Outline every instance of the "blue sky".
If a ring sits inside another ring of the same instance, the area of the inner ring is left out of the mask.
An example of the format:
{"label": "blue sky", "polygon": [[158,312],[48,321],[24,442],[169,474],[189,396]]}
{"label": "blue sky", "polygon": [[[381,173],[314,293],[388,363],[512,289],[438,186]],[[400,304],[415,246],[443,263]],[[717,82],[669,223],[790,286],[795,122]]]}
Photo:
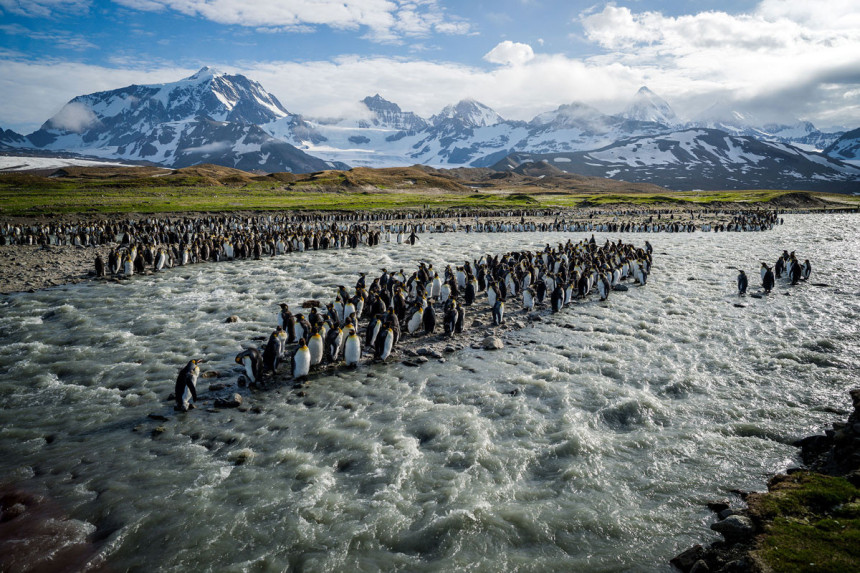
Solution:
{"label": "blue sky", "polygon": [[431,0],[0,0],[0,127],[30,133],[76,95],[138,83],[175,82],[205,65],[248,75],[277,96],[289,111],[313,117],[349,114],[362,97],[376,93],[426,117],[465,97],[474,97],[511,119],[525,119],[573,101],[583,101],[607,112],[619,111],[642,84],[664,97],[683,118],[738,109],[763,121],[812,120],[817,126],[860,126],[860,4],[854,0],[796,0],[655,2],[650,0],[603,2],[528,0],[469,1]]}

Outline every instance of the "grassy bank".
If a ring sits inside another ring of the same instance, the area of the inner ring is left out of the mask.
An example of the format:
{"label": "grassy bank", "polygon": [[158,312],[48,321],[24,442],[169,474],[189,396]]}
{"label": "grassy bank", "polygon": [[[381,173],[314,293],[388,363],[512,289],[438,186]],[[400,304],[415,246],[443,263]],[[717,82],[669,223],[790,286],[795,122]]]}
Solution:
{"label": "grassy bank", "polygon": [[789,573],[798,572],[856,572],[860,563],[860,490],[845,479],[809,472],[800,472],[787,476],[779,476],[769,484],[769,492],[765,494],[752,494],[748,500],[750,516],[761,524],[764,534],[761,538],[756,553],[759,560],[772,570]]}
{"label": "grassy bank", "polygon": [[520,178],[515,182],[495,182],[491,177],[475,178],[429,173],[419,168],[338,170],[302,175],[286,174],[258,175],[214,166],[200,166],[173,171],[145,168],[118,169],[70,168],[51,176],[12,173],[0,174],[0,216],[33,216],[57,214],[91,214],[197,212],[218,212],[242,210],[349,210],[487,208],[560,208],[663,205],[684,208],[732,204],[795,208],[824,208],[832,200],[844,205],[860,206],[860,197],[771,190],[712,192],[674,192],[652,186],[605,180],[583,182],[579,179],[548,184],[538,178]]}

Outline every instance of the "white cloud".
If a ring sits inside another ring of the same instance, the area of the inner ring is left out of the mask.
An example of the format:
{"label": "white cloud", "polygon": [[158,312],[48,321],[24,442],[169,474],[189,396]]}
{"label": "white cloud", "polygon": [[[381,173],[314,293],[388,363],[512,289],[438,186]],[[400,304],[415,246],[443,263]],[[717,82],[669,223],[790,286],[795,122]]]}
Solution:
{"label": "white cloud", "polygon": [[48,17],[58,12],[63,13],[82,13],[87,11],[91,3],[91,0],[0,0],[0,7],[3,11],[20,15],[31,17]]}
{"label": "white cloud", "polygon": [[200,154],[211,154],[220,153],[229,149],[233,145],[229,142],[224,141],[220,142],[214,142],[195,147],[182,148],[178,150],[179,153]]}
{"label": "white cloud", "polygon": [[487,61],[491,63],[506,65],[522,65],[534,59],[535,55],[531,46],[527,44],[514,42],[507,40],[500,43],[482,57]]}
{"label": "white cloud", "polygon": [[[525,120],[569,102],[582,101],[609,113],[622,110],[639,87],[645,84],[666,99],[681,116],[690,117],[719,102],[770,120],[808,119],[819,127],[860,125],[860,28],[842,24],[856,21],[860,8],[841,0],[833,0],[837,8],[822,5],[814,15],[799,2],[765,0],[752,13],[736,15],[716,11],[672,18],[657,12],[638,13],[610,4],[580,17],[587,38],[607,48],[601,54],[584,60],[540,52],[525,43],[501,42],[483,57],[495,66],[482,67],[412,58],[344,56],[329,60],[207,63],[257,80],[292,112],[311,117],[334,117],[355,111],[358,100],[377,93],[406,109],[427,117],[462,98],[471,97],[492,107],[505,118]],[[115,54],[111,67],[49,61],[26,61],[24,55],[0,53],[0,88],[4,105],[0,107],[0,126],[29,133],[75,96],[128,85],[175,81],[197,70]],[[388,28],[379,29],[395,38],[452,21],[445,15],[438,23],[406,17],[398,24],[398,11],[421,14],[428,4],[401,3],[389,14]],[[169,0],[158,0],[161,7]]]}
{"label": "white cloud", "polygon": [[81,133],[98,122],[97,115],[87,106],[78,102],[70,102],[63,107],[56,115],[52,117],[49,123],[51,127],[77,133]]}
{"label": "white cloud", "polygon": [[354,30],[364,28],[368,30],[365,38],[381,42],[399,41],[403,37],[421,37],[436,32],[446,34],[467,34],[471,26],[463,20],[449,18],[436,0],[399,1],[385,0],[143,0],[113,0],[119,4],[134,9],[146,11],[174,10],[190,16],[198,16],[218,23],[290,31],[321,25],[333,28]]}
{"label": "white cloud", "polygon": [[117,69],[71,62],[49,60],[34,62],[19,60],[0,60],[0,91],[3,95],[3,104],[0,108],[0,126],[24,133],[29,133],[56,114],[74,97],[98,91],[115,89],[136,83],[141,84],[166,82],[189,76],[197,70],[166,66],[155,69],[149,69],[141,65],[131,69]]}
{"label": "white cloud", "polygon": [[59,47],[70,50],[81,51],[98,48],[98,46],[81,36],[76,35],[72,35],[67,32],[40,32],[31,30],[18,24],[13,24],[9,25],[0,25],[0,32],[10,35],[14,35],[25,36],[35,40],[53,43]]}
{"label": "white cloud", "polygon": [[637,12],[611,4],[596,12],[584,13],[579,17],[587,38],[608,50],[605,54],[590,59],[589,64],[601,66],[621,66],[642,74],[646,83],[694,112],[721,99],[789,120],[788,115],[806,118],[823,117],[837,108],[858,122],[856,107],[838,105],[832,89],[826,88],[824,78],[833,76],[844,91],[857,86],[860,79],[860,5],[850,0],[835,0],[833,4],[795,0],[764,0],[750,13],[733,15],[717,11],[670,17],[654,11]]}

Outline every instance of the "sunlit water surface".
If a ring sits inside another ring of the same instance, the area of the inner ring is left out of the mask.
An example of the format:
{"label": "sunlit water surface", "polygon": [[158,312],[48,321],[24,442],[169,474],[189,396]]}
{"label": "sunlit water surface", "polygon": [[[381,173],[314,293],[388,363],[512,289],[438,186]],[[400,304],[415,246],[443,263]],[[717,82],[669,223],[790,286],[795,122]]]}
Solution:
{"label": "sunlit water surface", "polygon": [[[844,408],[860,362],[859,217],[849,216],[785,216],[786,224],[767,233],[598,235],[597,240],[652,241],[656,255],[648,286],[613,295],[606,304],[590,300],[506,337],[506,349],[494,353],[468,349],[414,369],[395,363],[315,379],[300,397],[288,384],[272,390],[245,394],[245,404],[262,407],[262,413],[200,409],[177,417],[168,401],[178,367],[194,356],[235,380],[233,356],[253,339],[272,330],[278,303],[333,298],[336,284],[353,284],[360,270],[375,276],[381,267],[413,269],[421,259],[442,266],[471,257],[587,237],[583,234],[423,235],[419,244],[293,254],[268,260],[192,266],[119,284],[86,284],[0,298],[0,475],[24,489],[43,493],[63,508],[114,570],[213,571],[426,571],[467,569],[479,571],[666,571],[668,558],[694,543],[714,539],[705,501],[727,497],[729,488],[762,489],[768,477],[798,462],[791,441],[819,430],[840,417],[827,410]],[[772,263],[785,248],[813,261],[813,279],[831,287],[778,285],[773,295],[736,308],[733,265],[746,269],[757,289],[760,260]],[[147,419],[149,412],[170,416],[166,423]],[[152,438],[158,424],[167,431]],[[235,313],[241,322],[224,324]]]}

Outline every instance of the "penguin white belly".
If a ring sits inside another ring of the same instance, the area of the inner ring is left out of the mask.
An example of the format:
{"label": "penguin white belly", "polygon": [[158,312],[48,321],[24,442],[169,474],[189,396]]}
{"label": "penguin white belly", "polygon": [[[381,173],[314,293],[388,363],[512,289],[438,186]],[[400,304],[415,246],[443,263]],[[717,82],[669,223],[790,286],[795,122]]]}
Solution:
{"label": "penguin white belly", "polygon": [[350,335],[347,339],[344,351],[344,357],[346,365],[357,365],[361,355],[361,347],[360,338],[355,335]]}
{"label": "penguin white belly", "polygon": [[313,336],[308,344],[310,356],[310,365],[313,366],[320,364],[323,356],[323,345],[322,338],[318,336]]}
{"label": "penguin white belly", "polygon": [[250,357],[246,356],[241,360],[245,369],[246,376],[251,383],[256,382],[256,379],[254,375],[252,365],[252,361]]}
{"label": "penguin white belly", "polygon": [[423,313],[420,311],[416,311],[412,316],[407,324],[407,329],[410,334],[416,332],[422,323]]}
{"label": "penguin white belly", "polygon": [[380,359],[384,360],[388,358],[391,352],[393,344],[393,334],[389,331],[386,335],[386,337],[383,343],[383,349],[380,355]]}
{"label": "penguin white belly", "polygon": [[294,378],[299,378],[308,374],[310,366],[310,354],[309,350],[299,350],[293,358],[292,372]]}

